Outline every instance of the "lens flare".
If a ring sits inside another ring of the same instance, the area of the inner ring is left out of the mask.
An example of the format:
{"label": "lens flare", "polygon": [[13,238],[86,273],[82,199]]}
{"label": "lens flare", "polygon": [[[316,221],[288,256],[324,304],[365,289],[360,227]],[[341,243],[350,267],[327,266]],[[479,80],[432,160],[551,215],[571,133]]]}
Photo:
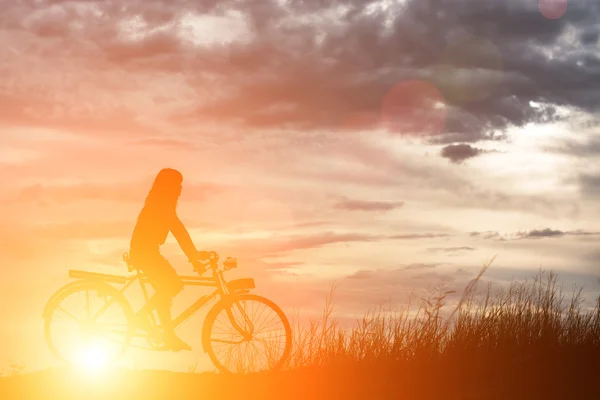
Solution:
{"label": "lens flare", "polygon": [[444,128],[447,112],[445,99],[439,90],[432,84],[423,80],[408,80],[396,84],[383,99],[381,115],[383,126],[390,131],[409,136],[427,136],[440,134]]}
{"label": "lens flare", "polygon": [[566,13],[567,9],[567,0],[539,0],[539,10],[541,14],[545,17],[549,19],[558,19],[562,17]]}

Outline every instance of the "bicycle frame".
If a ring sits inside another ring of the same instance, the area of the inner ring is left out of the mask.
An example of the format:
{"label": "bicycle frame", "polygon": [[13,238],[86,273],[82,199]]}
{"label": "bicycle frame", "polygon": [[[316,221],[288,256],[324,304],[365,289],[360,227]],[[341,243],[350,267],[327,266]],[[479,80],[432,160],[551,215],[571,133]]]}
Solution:
{"label": "bicycle frame", "polygon": [[[207,295],[204,295],[186,309],[179,315],[172,320],[174,327],[180,326],[201,308],[218,296],[224,297],[231,294],[228,285],[237,281],[235,280],[228,283],[223,276],[223,270],[218,270],[216,263],[211,266],[213,277],[189,276],[179,276],[184,286],[216,287],[215,291]],[[108,283],[125,284],[118,292],[123,293],[138,280],[145,300],[144,308],[150,299],[145,285],[151,282],[149,280],[140,269],[130,267],[130,270],[135,270],[136,274],[129,277],[105,274],[76,270],[69,270],[69,276],[74,279],[97,280]],[[111,299],[93,316],[92,320],[96,320],[115,300]],[[251,286],[244,286],[243,289],[253,288],[253,280]]]}
{"label": "bicycle frame", "polygon": [[[209,287],[217,287],[211,294],[201,296],[198,300],[191,304],[188,308],[184,310],[177,316],[173,318],[172,322],[174,327],[178,327],[185,322],[199,310],[219,295],[223,296],[229,294],[220,272],[218,276],[210,277],[179,276],[184,286]],[[149,294],[145,286],[151,282],[138,271],[135,277],[131,278],[119,292],[124,293],[128,287],[132,286],[137,279],[139,282],[145,299],[145,303],[143,307],[149,302]]]}
{"label": "bicycle frame", "polygon": [[[202,275],[210,269],[212,273],[212,277],[192,276],[179,276],[184,286],[216,287],[214,291],[199,298],[179,315],[172,320],[173,327],[177,328],[183,324],[201,308],[219,296],[219,302],[226,300],[229,296],[248,292],[255,287],[254,280],[250,278],[237,279],[227,282],[223,276],[224,271],[237,267],[235,260],[226,260],[222,268],[218,268],[218,255],[212,251],[216,256],[210,258],[208,265],[192,261],[195,270]],[[77,270],[69,270],[69,277],[78,280],[65,285],[52,295],[47,303],[43,313],[45,319],[55,300],[65,291],[86,281],[96,281],[103,284],[117,283],[124,286],[120,289],[112,287],[126,300],[125,291],[138,280],[144,296],[145,303],[140,310],[147,306],[149,299],[149,295],[145,285],[151,282],[139,268],[134,267],[129,260],[128,254],[124,253],[124,259],[130,271],[136,273],[130,276],[114,275]],[[106,299],[105,303],[91,318],[91,322],[95,321],[103,313],[116,301],[117,297]],[[235,320],[231,311],[227,310],[229,318],[235,328],[245,336],[250,335]],[[146,337],[153,334],[149,332],[140,335],[136,329],[134,336]],[[159,327],[157,321],[152,317],[150,323],[155,328]],[[247,315],[242,311],[244,319],[248,321]]]}

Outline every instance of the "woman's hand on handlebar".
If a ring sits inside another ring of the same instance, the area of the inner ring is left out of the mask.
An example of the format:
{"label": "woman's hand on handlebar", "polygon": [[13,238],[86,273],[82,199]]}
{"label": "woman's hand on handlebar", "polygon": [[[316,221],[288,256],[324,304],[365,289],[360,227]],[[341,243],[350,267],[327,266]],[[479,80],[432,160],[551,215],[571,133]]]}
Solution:
{"label": "woman's hand on handlebar", "polygon": [[216,252],[212,251],[207,251],[201,250],[203,251],[197,251],[195,257],[193,261],[200,261],[207,262],[213,259],[218,259],[218,256]]}
{"label": "woman's hand on handlebar", "polygon": [[195,257],[189,259],[189,262],[192,263],[194,270],[201,275],[207,270],[211,260],[219,259],[214,251],[197,251]]}

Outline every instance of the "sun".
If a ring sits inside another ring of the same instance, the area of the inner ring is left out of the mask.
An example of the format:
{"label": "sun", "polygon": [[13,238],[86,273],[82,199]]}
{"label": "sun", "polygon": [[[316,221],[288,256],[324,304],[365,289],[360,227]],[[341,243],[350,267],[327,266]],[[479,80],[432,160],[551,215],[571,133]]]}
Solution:
{"label": "sun", "polygon": [[107,348],[100,342],[91,342],[80,346],[76,353],[74,367],[82,370],[82,372],[98,374],[102,373],[108,369],[110,361],[109,352]]}

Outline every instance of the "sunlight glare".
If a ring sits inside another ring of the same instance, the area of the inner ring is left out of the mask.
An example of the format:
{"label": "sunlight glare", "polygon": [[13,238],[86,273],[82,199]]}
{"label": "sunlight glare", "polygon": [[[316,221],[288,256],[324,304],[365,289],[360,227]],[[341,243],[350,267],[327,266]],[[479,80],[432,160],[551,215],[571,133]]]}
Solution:
{"label": "sunlight glare", "polygon": [[103,372],[107,369],[110,360],[107,351],[101,343],[95,342],[82,347],[77,353],[76,362],[77,366],[81,368],[84,372],[97,374]]}

